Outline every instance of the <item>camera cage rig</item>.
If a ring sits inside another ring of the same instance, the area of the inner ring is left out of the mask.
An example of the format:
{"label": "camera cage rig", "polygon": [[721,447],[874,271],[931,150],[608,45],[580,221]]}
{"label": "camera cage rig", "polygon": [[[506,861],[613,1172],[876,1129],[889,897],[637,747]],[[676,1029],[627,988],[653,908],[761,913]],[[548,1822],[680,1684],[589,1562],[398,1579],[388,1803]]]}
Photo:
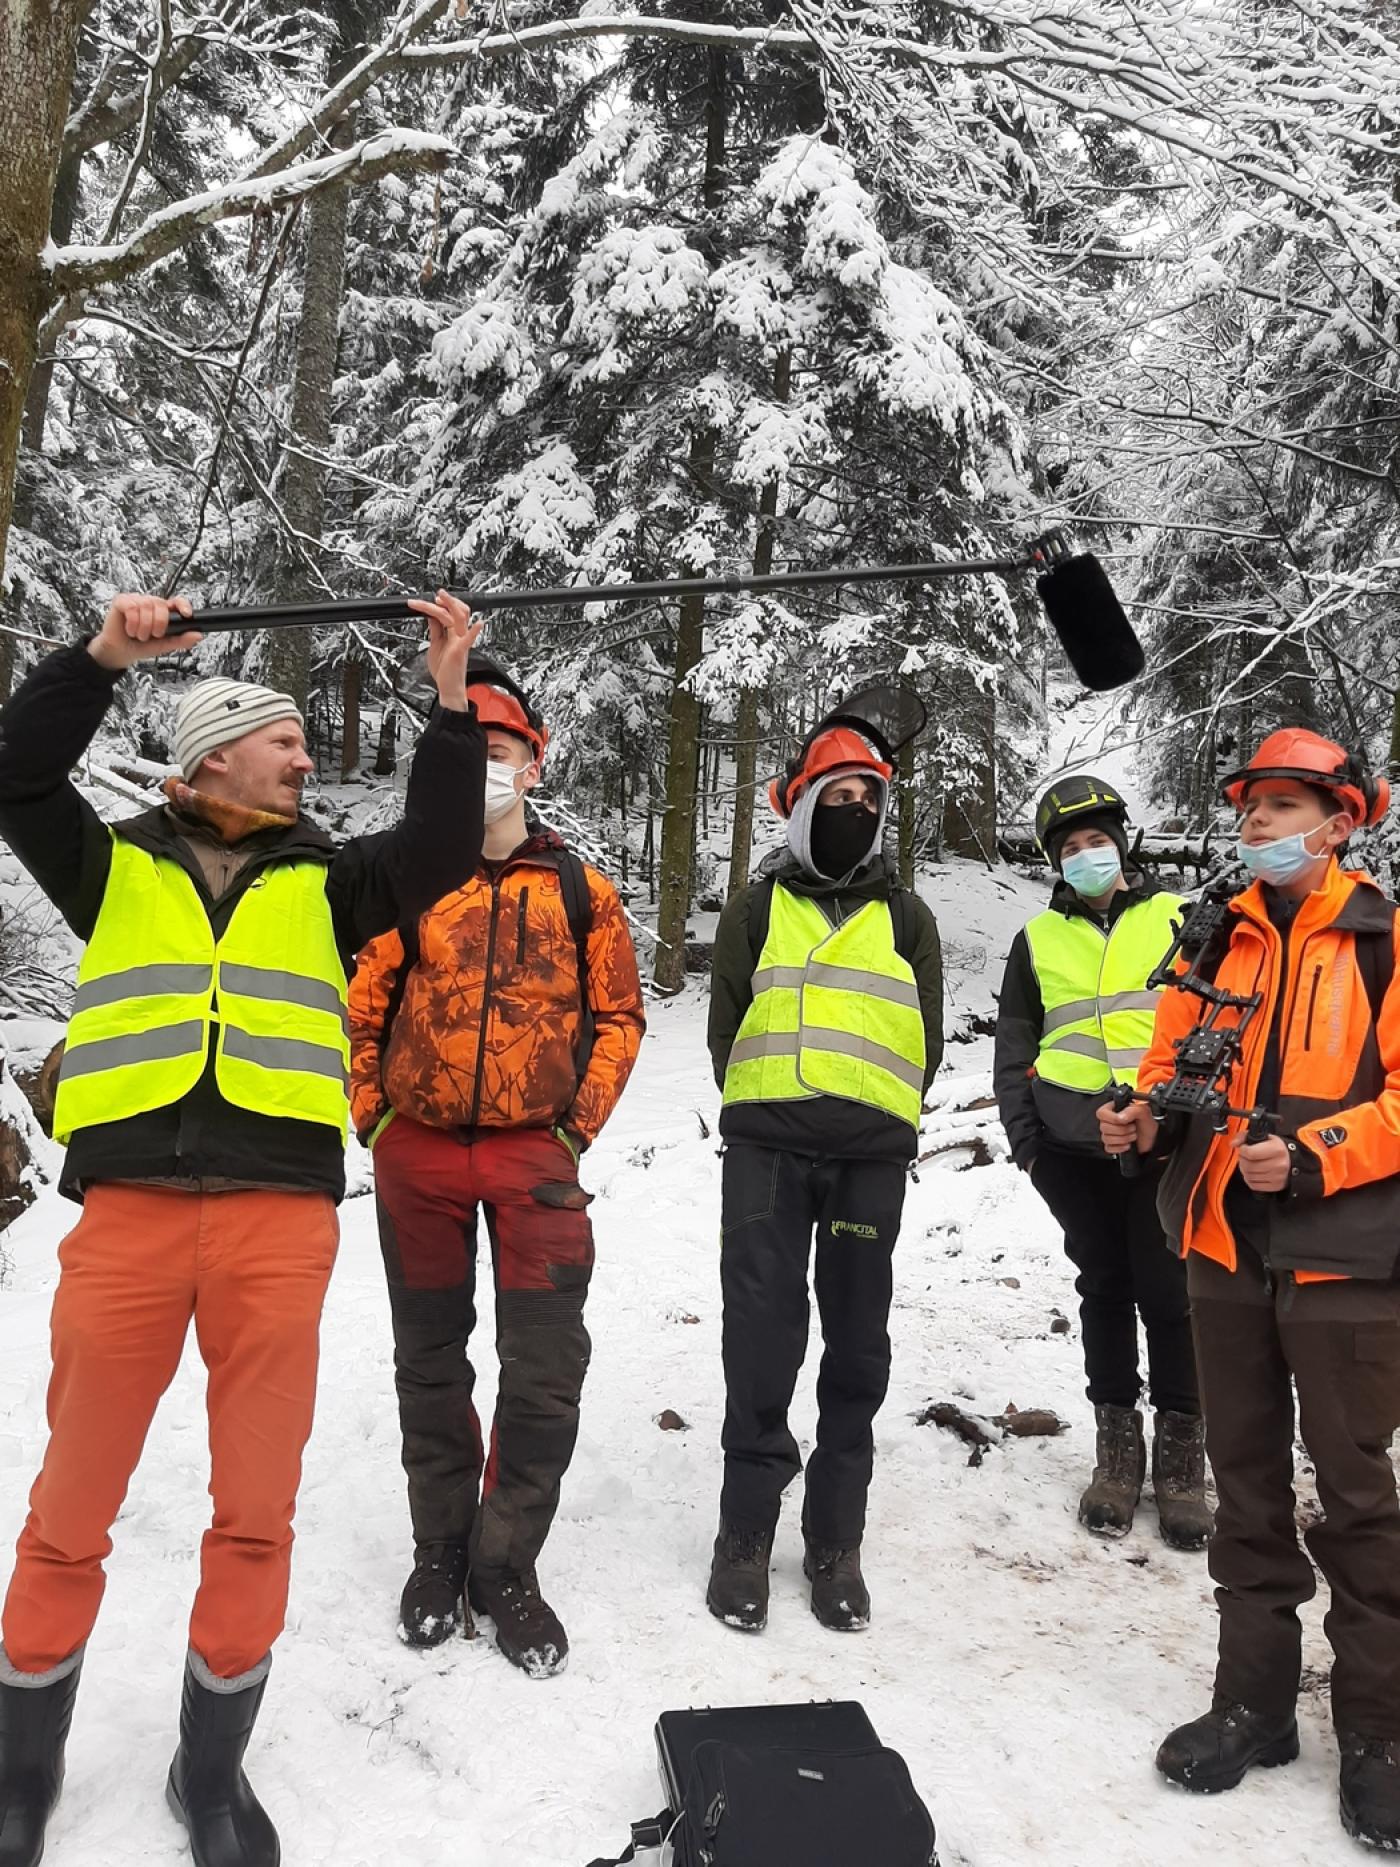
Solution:
{"label": "camera cage rig", "polygon": [[[1242,1058],[1244,1035],[1264,1003],[1264,993],[1234,994],[1216,985],[1213,975],[1228,945],[1228,910],[1244,871],[1233,865],[1207,885],[1178,926],[1172,944],[1146,982],[1149,988],[1181,989],[1200,1001],[1207,1010],[1184,1036],[1174,1040],[1175,1063],[1172,1077],[1148,1090],[1142,1098],[1159,1124],[1170,1115],[1207,1116],[1216,1132],[1224,1132],[1231,1118],[1245,1121],[1247,1142],[1261,1142],[1277,1129],[1277,1116],[1262,1107],[1238,1108],[1229,1102],[1231,1077]],[[1183,972],[1175,964],[1181,956],[1189,963]]]}

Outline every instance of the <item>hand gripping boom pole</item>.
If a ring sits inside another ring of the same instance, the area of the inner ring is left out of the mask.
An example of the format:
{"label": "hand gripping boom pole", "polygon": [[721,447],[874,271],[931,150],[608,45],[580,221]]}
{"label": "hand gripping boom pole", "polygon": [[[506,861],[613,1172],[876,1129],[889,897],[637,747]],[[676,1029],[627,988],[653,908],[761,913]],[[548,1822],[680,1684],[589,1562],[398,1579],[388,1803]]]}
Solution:
{"label": "hand gripping boom pole", "polygon": [[[683,597],[876,582],[919,582],[950,576],[1038,572],[1037,590],[1077,676],[1090,688],[1103,691],[1131,681],[1145,666],[1144,654],[1098,560],[1089,553],[1071,554],[1062,533],[1051,533],[1033,542],[1020,556],[894,565],[862,565],[707,578],[681,578],[611,584],[452,592],[477,612]],[[187,626],[205,633],[283,627],[333,627],[353,622],[418,622],[403,595],[338,599],[300,604],[275,604],[210,608],[195,613]]]}

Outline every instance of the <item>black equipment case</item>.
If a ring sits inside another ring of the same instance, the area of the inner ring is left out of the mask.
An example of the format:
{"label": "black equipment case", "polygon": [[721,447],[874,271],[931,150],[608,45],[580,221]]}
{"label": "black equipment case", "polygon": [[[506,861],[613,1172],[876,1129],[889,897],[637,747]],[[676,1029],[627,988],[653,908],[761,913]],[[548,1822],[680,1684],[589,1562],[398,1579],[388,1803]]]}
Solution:
{"label": "black equipment case", "polygon": [[862,1706],[848,1701],[785,1706],[693,1709],[663,1713],[655,1726],[658,1763],[666,1807],[655,1819],[633,1824],[631,1847],[613,1861],[595,1861],[591,1867],[617,1867],[649,1849],[664,1848],[665,1867],[937,1867],[934,1827],[899,1754],[883,1748]]}

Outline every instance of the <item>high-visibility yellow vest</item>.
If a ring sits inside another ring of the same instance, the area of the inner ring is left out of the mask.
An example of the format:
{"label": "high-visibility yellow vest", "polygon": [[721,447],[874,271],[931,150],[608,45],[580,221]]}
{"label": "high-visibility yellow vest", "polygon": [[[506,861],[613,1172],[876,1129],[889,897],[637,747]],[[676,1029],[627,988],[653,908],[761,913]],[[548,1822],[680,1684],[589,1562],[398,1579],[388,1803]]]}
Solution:
{"label": "high-visibility yellow vest", "polygon": [[1122,912],[1107,930],[1085,915],[1046,910],[1028,922],[1026,932],[1045,1014],[1035,1071],[1044,1081],[1085,1093],[1097,1093],[1118,1082],[1136,1087],[1137,1071],[1150,1043],[1159,991],[1147,989],[1145,980],[1166,954],[1186,905],[1179,896],[1158,892]]}
{"label": "high-visibility yellow vest", "polygon": [[194,1088],[206,1065],[212,1033],[216,1040],[215,1078],[221,1096],[239,1108],[347,1129],[349,1048],[346,980],[325,892],[326,866],[309,860],[271,866],[249,883],[218,942],[191,877],[175,860],[151,855],[114,835],[111,870],[94,932],[83,954],[56,1095],[54,1136],[65,1144],[76,1129],[126,1118],[176,1102]]}
{"label": "high-visibility yellow vest", "polygon": [[826,1095],[870,1105],[918,1127],[926,1053],[924,1028],[913,969],[895,949],[892,916],[887,902],[873,900],[835,928],[814,901],[774,885],[767,936],[752,981],[753,997],[728,1059],[723,1102],[788,1101]]}

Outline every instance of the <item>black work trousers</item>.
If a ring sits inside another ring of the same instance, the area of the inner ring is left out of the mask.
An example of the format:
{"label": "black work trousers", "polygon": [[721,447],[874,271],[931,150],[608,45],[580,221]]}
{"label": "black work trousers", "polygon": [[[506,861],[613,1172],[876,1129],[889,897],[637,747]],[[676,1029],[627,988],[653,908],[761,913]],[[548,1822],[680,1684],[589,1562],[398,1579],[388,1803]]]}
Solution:
{"label": "black work trousers", "polygon": [[1124,1176],[1115,1160],[1042,1147],[1031,1169],[1031,1181],[1065,1233],[1065,1251],[1076,1268],[1088,1398],[1092,1404],[1135,1408],[1141,1395],[1138,1326],[1140,1316],[1146,1335],[1150,1398],[1154,1409],[1196,1416],[1200,1411],[1184,1262],[1168,1247],[1155,1207],[1158,1172],[1148,1161],[1136,1177]]}
{"label": "black work trousers", "polygon": [[1295,1417],[1313,1464],[1324,1517],[1302,1537],[1330,1588],[1325,1630],[1333,1652],[1331,1708],[1338,1731],[1389,1739],[1400,1739],[1400,1511],[1389,1447],[1400,1420],[1400,1289],[1395,1284],[1346,1280],[1299,1284],[1287,1276],[1269,1281],[1259,1254],[1242,1239],[1235,1273],[1195,1253],[1190,1258],[1190,1289],[1207,1425],[1207,1449],[1220,1501],[1208,1560],[1220,1615],[1216,1695],[1264,1713],[1284,1715],[1293,1708],[1301,1677],[1301,1635],[1297,1609],[1315,1594],[1314,1568],[1299,1543],[1293,1486]]}
{"label": "black work trousers", "polygon": [[860,1543],[873,1464],[873,1422],[887,1391],[890,1366],[888,1319],[892,1290],[892,1256],[900,1225],[907,1171],[894,1161],[826,1159],[735,1143],[725,1152],[722,1177],[723,1361],[726,1385],[722,1514],[736,1527],[766,1531],[776,1525],[782,1492],[803,1467],[787,1415],[807,1346],[809,1321],[808,1266],[816,1231],[815,1287],[824,1347],[817,1383],[819,1415],[815,1448],[807,1465],[803,1526],[812,1542],[844,1546]]}

